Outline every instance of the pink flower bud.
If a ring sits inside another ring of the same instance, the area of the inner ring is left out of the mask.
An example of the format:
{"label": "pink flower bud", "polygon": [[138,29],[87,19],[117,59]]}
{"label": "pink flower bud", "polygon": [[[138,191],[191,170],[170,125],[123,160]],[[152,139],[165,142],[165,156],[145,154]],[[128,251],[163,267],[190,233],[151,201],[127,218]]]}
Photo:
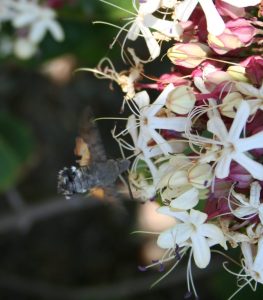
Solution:
{"label": "pink flower bud", "polygon": [[167,54],[168,58],[172,61],[173,64],[182,66],[188,68],[194,68],[197,66],[207,58],[209,53],[210,53],[210,49],[206,45],[199,43],[177,43],[172,47],[168,49]]}
{"label": "pink flower bud", "polygon": [[232,50],[242,47],[247,46],[252,43],[254,35],[258,34],[257,33],[257,29],[253,27],[249,21],[240,17],[239,19],[229,21],[226,23],[226,27],[223,33],[218,36],[214,36],[211,34],[208,35],[208,42],[210,47],[216,52],[221,55],[226,53]]}
{"label": "pink flower bud", "polygon": [[216,3],[216,7],[221,16],[228,16],[232,18],[233,19],[235,19],[246,16],[245,15],[245,10],[243,7],[239,7],[233,6],[225,2],[220,0],[216,0],[215,5]]}
{"label": "pink flower bud", "polygon": [[245,67],[246,71],[246,74],[251,82],[256,85],[260,87],[263,81],[263,57],[259,56],[251,56],[242,62],[241,61],[241,65]]}

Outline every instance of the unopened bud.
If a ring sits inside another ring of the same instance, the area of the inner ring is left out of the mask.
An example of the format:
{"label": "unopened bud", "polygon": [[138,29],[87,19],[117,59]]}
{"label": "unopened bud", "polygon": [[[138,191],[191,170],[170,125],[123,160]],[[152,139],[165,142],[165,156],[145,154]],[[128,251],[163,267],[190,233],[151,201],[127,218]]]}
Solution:
{"label": "unopened bud", "polygon": [[193,109],[196,99],[190,87],[188,86],[179,86],[170,92],[167,98],[166,103],[166,107],[170,110],[175,113],[182,114],[182,115],[187,114]]}
{"label": "unopened bud", "polygon": [[187,68],[194,68],[197,66],[207,58],[209,53],[210,53],[210,49],[206,45],[199,43],[180,43],[176,44],[172,47],[168,49],[167,54],[168,58],[170,59],[173,64],[183,66]]}
{"label": "unopened bud", "polygon": [[190,169],[188,173],[188,175],[189,183],[190,183],[195,187],[199,189],[204,189],[210,186],[212,179],[213,175],[212,168],[209,164],[200,164],[202,165],[197,165]]}
{"label": "unopened bud", "polygon": [[243,98],[241,94],[237,92],[234,92],[230,93],[226,96],[223,99],[223,103],[220,109],[222,115],[223,115],[230,118],[234,118],[239,107],[241,102],[242,102]]}
{"label": "unopened bud", "polygon": [[237,66],[232,66],[228,67],[227,72],[233,79],[233,80],[238,81],[247,82],[249,81],[246,75],[246,71],[245,67],[239,65]]}

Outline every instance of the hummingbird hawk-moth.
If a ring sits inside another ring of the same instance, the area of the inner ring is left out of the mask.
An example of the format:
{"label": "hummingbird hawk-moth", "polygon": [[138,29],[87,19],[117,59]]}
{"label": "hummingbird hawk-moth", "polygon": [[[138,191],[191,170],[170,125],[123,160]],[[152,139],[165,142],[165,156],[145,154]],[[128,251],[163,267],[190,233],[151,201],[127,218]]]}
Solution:
{"label": "hummingbird hawk-moth", "polygon": [[86,109],[80,123],[80,133],[81,137],[76,137],[76,146],[74,152],[78,158],[77,162],[79,166],[72,166],[68,168],[66,167],[58,172],[58,192],[63,195],[68,199],[75,194],[81,194],[88,193],[95,188],[108,188],[114,191],[114,184],[119,176],[124,172],[128,170],[131,161],[124,159],[107,159],[100,136],[98,129],[95,124],[91,120],[92,115],[89,109]]}

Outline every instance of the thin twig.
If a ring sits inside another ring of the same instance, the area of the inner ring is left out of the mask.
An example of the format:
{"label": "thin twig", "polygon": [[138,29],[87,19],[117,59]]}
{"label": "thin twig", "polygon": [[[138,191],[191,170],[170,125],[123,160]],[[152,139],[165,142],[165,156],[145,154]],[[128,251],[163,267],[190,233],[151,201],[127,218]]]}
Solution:
{"label": "thin twig", "polygon": [[102,205],[102,202],[97,199],[91,197],[78,196],[66,201],[64,197],[56,197],[51,200],[45,201],[42,203],[31,205],[27,205],[20,209],[14,212],[3,215],[0,215],[0,233],[7,232],[11,230],[20,230],[24,231],[27,230],[36,222],[59,215],[63,214],[70,211],[79,210],[83,208],[88,208],[93,207],[98,205]]}

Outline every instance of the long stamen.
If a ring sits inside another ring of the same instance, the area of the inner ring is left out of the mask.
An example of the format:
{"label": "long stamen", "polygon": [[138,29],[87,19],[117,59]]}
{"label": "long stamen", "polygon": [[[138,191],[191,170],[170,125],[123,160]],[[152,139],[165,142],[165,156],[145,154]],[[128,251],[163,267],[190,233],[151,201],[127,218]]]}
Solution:
{"label": "long stamen", "polygon": [[111,6],[112,6],[118,9],[133,15],[136,16],[137,16],[137,14],[126,9],[117,5],[112,3],[105,0],[99,0],[99,1]]}

